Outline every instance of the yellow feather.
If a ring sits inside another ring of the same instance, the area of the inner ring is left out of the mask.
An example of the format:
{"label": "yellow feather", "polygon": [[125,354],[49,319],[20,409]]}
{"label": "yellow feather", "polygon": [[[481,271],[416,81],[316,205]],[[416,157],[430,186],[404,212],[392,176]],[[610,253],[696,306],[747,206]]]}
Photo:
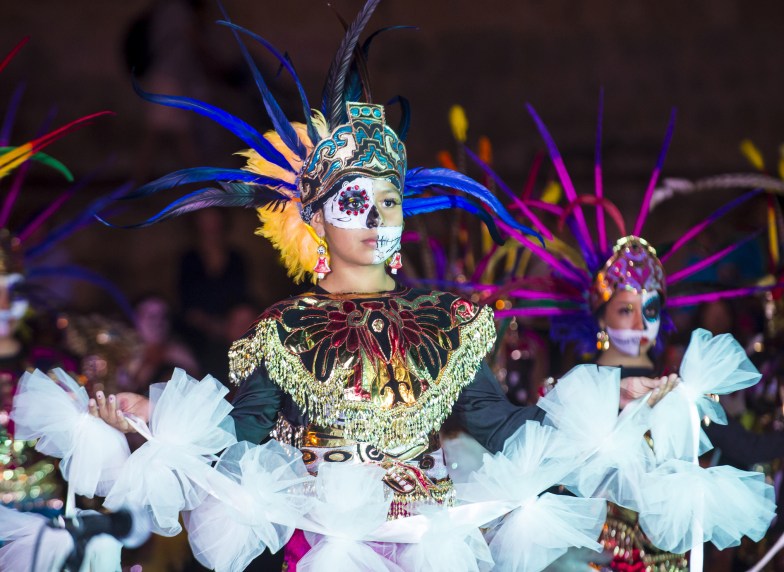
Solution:
{"label": "yellow feather", "polygon": [[784,145],[780,145],[782,146],[779,146],[779,158],[778,167],[779,177],[783,179],[784,179]]}
{"label": "yellow feather", "polygon": [[323,115],[319,110],[312,110],[311,122],[316,131],[322,140],[330,135],[330,131],[326,120]]}
{"label": "yellow feather", "polygon": [[541,201],[552,204],[558,204],[562,197],[562,191],[561,186],[555,181],[548,183],[542,194]]}
{"label": "yellow feather", "polygon": [[764,164],[764,160],[761,153],[751,140],[745,138],[740,145],[740,150],[741,152],[756,170],[762,171],[765,169]]}
{"label": "yellow feather", "polygon": [[317,244],[311,233],[311,228],[301,218],[297,204],[290,202],[285,204],[283,211],[265,207],[256,209],[262,226],[256,230],[256,234],[267,238],[280,253],[280,258],[289,275],[295,283],[301,283],[307,279],[316,284],[316,278],[312,270],[318,261]]}
{"label": "yellow feather", "polygon": [[458,105],[454,105],[450,108],[449,115],[449,120],[453,136],[458,143],[465,143],[467,137],[468,121],[464,109]]}
{"label": "yellow feather", "polygon": [[33,154],[32,144],[28,144],[17,147],[17,148],[0,155],[0,178],[2,178],[9,174],[12,170],[28,160]]}
{"label": "yellow feather", "polygon": [[772,261],[775,267],[778,267],[780,258],[779,245],[778,232],[775,208],[769,206],[767,214],[768,222],[768,234],[769,248]]}
{"label": "yellow feather", "polygon": [[[271,144],[277,150],[282,154],[295,172],[294,174],[268,161],[259,155],[255,150],[249,149],[240,151],[234,154],[247,158],[246,169],[258,174],[283,180],[292,184],[296,184],[296,175],[302,168],[303,163],[301,158],[286,146],[277,132],[270,130],[264,136]],[[307,128],[303,123],[293,122],[291,124],[309,154],[313,150],[313,146],[307,134]]]}

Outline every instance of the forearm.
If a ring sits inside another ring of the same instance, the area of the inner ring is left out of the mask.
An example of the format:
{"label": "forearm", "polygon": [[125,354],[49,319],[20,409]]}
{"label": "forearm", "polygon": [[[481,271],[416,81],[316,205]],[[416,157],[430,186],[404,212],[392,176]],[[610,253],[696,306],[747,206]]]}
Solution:
{"label": "forearm", "polygon": [[238,441],[248,441],[252,443],[261,443],[266,441],[275,425],[282,400],[282,390],[269,379],[264,368],[260,367],[242,383],[232,403],[234,408],[231,413],[235,426]]}
{"label": "forearm", "polygon": [[536,406],[516,406],[507,399],[494,375],[487,364],[483,363],[473,382],[464,389],[455,404],[450,422],[457,425],[471,435],[482,445],[493,453],[501,450],[505,442],[520,426],[529,421],[542,421],[545,413]]}

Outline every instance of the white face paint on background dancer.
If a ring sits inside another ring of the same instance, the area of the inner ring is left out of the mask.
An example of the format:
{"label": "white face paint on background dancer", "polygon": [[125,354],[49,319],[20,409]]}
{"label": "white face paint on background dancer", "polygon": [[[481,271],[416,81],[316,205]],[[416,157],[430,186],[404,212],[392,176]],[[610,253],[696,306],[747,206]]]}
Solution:
{"label": "white face paint on background dancer", "polygon": [[16,284],[21,283],[24,279],[22,275],[18,273],[7,274],[0,276],[0,289],[7,300],[7,308],[0,308],[0,337],[6,337],[12,334],[17,324],[24,316],[27,311],[29,304],[26,299],[16,299],[12,296],[11,291]]}
{"label": "white face paint on background dancer", "polygon": [[655,343],[661,324],[661,299],[658,291],[648,292],[643,290],[641,308],[643,329],[618,329],[607,327],[606,331],[612,344],[622,353],[632,356],[639,356],[641,346]]}
{"label": "white face paint on background dancer", "polygon": [[392,256],[399,248],[402,236],[403,226],[384,226],[383,218],[377,207],[377,202],[376,192],[373,185],[374,180],[369,178],[357,178],[343,184],[340,190],[331,196],[323,206],[324,220],[333,226],[349,230],[359,230],[376,229],[378,236],[373,258],[373,265],[382,263]]}

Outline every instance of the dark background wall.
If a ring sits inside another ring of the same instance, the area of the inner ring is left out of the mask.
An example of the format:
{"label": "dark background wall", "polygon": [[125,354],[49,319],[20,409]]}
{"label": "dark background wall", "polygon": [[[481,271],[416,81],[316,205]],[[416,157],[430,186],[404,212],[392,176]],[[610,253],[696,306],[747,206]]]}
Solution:
{"label": "dark background wall", "polygon": [[[375,44],[370,63],[377,101],[402,93],[411,100],[414,115],[408,146],[411,165],[434,164],[436,150],[452,147],[446,112],[453,102],[464,104],[470,119],[469,137],[491,136],[496,167],[515,188],[521,186],[532,155],[542,144],[523,103],[532,102],[552,130],[580,190],[591,192],[595,121],[599,87],[605,88],[604,156],[607,194],[629,214],[637,204],[659,149],[671,107],[678,107],[678,121],[664,174],[689,177],[747,168],[737,143],[750,136],[773,162],[784,133],[782,54],[784,50],[784,3],[777,1],[710,0],[645,2],[541,0],[501,1],[435,0],[385,0],[368,28],[410,23],[420,29],[391,32]],[[0,51],[7,51],[25,34],[33,38],[15,62],[0,75],[0,107],[5,107],[18,81],[28,85],[14,132],[19,139],[33,135],[52,106],[57,107],[57,123],[95,110],[112,109],[117,116],[102,120],[50,148],[80,177],[114,156],[93,187],[83,192],[82,203],[142,172],[145,180],[188,164],[171,145],[161,147],[140,167],[139,158],[149,105],[134,95],[120,49],[130,23],[149,5],[138,1],[39,0],[5,4],[0,22]],[[130,296],[153,288],[173,294],[177,256],[189,242],[187,222],[177,221],[149,230],[129,232],[99,228],[87,229],[68,242],[73,257],[118,281]],[[234,21],[256,31],[289,53],[313,101],[317,100],[324,74],[341,36],[341,27],[326,3],[318,0],[254,1],[225,0]],[[199,41],[208,64],[198,89],[206,98],[257,125],[264,123],[263,110],[251,82],[236,71],[243,67],[229,32],[207,23]],[[261,302],[269,302],[286,291],[286,281],[267,244],[251,235],[256,222],[252,212],[232,213],[232,239],[254,263],[254,289]],[[192,163],[240,166],[230,154],[243,146],[204,119],[195,120],[193,140],[199,152]],[[57,178],[36,170],[18,207],[19,216],[55,196],[63,186]],[[685,221],[708,208],[703,201],[690,202],[688,207],[661,211],[652,219],[649,233],[666,237],[670,222]],[[286,94],[287,110],[298,119],[292,84],[282,74],[272,88]],[[361,4],[358,0],[334,0],[333,5],[349,18]],[[276,65],[266,53],[254,50],[263,69],[274,76]],[[204,22],[218,18],[217,8],[207,0]]]}

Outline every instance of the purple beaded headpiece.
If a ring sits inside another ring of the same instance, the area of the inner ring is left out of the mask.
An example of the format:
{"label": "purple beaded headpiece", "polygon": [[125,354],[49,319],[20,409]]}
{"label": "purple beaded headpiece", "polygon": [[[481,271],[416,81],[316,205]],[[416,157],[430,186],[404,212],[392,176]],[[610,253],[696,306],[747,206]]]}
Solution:
{"label": "purple beaded headpiece", "polygon": [[658,291],[664,299],[666,292],[666,279],[662,265],[657,256],[656,251],[645,239],[630,235],[622,238],[617,241],[613,249],[613,254],[606,262],[603,267],[595,276],[590,296],[590,302],[591,310],[595,312],[613,296],[616,291],[623,290],[639,293],[646,291]]}

